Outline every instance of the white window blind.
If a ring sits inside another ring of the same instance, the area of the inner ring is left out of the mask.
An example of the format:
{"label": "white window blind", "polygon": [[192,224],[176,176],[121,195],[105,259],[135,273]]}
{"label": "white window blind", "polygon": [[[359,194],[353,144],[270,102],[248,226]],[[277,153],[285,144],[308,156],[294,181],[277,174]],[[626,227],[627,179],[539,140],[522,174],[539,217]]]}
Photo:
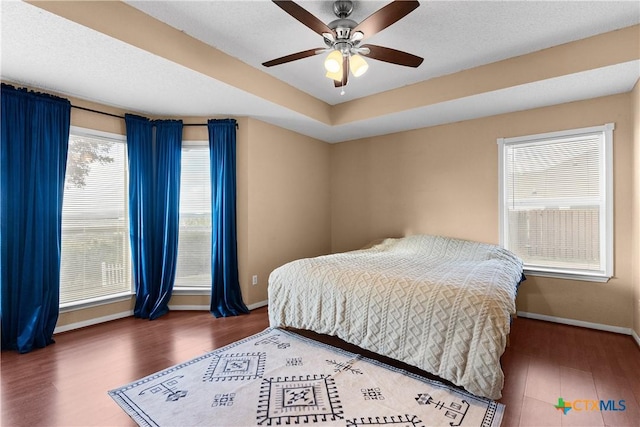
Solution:
{"label": "white window blind", "polygon": [[529,273],[587,280],[605,281],[612,276],[612,136],[613,124],[604,126],[500,140],[501,186],[501,244],[522,258]]}
{"label": "white window blind", "polygon": [[127,161],[124,137],[73,127],[70,135],[63,201],[60,294],[60,307],[85,303],[131,292],[131,280],[128,220]]}
{"label": "white window blind", "polygon": [[207,141],[202,142],[184,141],[182,151],[180,199],[180,223],[177,270],[174,288],[194,288],[211,289],[211,190],[209,164],[209,149]]}

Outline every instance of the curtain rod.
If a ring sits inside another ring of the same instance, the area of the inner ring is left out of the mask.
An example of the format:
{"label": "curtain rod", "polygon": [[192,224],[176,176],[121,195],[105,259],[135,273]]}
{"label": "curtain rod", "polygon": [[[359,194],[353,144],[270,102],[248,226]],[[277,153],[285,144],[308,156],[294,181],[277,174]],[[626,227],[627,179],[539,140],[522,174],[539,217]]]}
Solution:
{"label": "curtain rod", "polygon": [[[114,114],[97,110],[79,106],[71,105],[72,108],[74,108],[86,111],[104,115],[116,118],[123,119],[124,121],[125,117],[123,116]],[[187,124],[183,123],[183,126],[207,126],[207,124],[191,124],[187,123]],[[239,126],[237,122],[236,123],[236,129],[240,127]]]}

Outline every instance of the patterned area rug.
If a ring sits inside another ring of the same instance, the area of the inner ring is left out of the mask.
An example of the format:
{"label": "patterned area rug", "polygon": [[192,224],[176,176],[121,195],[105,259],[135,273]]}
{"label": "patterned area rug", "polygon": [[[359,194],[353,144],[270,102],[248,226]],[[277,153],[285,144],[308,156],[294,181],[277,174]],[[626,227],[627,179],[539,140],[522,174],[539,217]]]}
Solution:
{"label": "patterned area rug", "polygon": [[237,426],[303,424],[322,426],[466,426],[496,427],[500,425],[504,405],[444,385],[281,329],[266,329],[265,331],[111,391],[109,395],[141,426]]}

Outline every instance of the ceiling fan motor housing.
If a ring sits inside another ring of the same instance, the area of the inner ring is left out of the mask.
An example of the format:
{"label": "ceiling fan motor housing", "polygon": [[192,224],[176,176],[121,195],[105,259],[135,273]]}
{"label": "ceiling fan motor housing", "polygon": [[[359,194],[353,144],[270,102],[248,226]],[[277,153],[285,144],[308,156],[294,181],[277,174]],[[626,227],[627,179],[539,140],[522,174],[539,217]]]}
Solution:
{"label": "ceiling fan motor housing", "polygon": [[347,40],[350,38],[352,29],[357,26],[357,22],[350,19],[342,18],[333,21],[326,25],[335,32],[337,40]]}

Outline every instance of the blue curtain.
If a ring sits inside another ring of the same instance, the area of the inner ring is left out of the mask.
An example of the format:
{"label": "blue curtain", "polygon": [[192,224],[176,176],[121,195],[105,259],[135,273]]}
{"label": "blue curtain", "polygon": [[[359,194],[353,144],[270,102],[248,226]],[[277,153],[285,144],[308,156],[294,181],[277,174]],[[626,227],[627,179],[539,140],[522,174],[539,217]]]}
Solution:
{"label": "blue curtain", "polygon": [[70,124],[70,104],[68,100],[15,88],[9,85],[1,84],[0,215],[1,336],[2,350],[9,349],[23,353],[54,343],[53,335],[59,312],[59,287],[61,244],[61,222],[63,194]]}
{"label": "blue curtain", "polygon": [[133,276],[136,294],[134,316],[153,320],[169,312],[168,303],[171,297],[176,274],[179,225],[179,196],[182,132],[182,122],[178,120],[158,120],[154,121],[138,116],[125,114],[129,168],[129,188],[130,230]]}
{"label": "blue curtain", "polygon": [[243,303],[238,277],[237,240],[236,225],[236,121],[232,119],[208,120],[210,159],[210,170],[212,198],[212,285],[210,311],[216,318],[249,313],[248,307]]}

